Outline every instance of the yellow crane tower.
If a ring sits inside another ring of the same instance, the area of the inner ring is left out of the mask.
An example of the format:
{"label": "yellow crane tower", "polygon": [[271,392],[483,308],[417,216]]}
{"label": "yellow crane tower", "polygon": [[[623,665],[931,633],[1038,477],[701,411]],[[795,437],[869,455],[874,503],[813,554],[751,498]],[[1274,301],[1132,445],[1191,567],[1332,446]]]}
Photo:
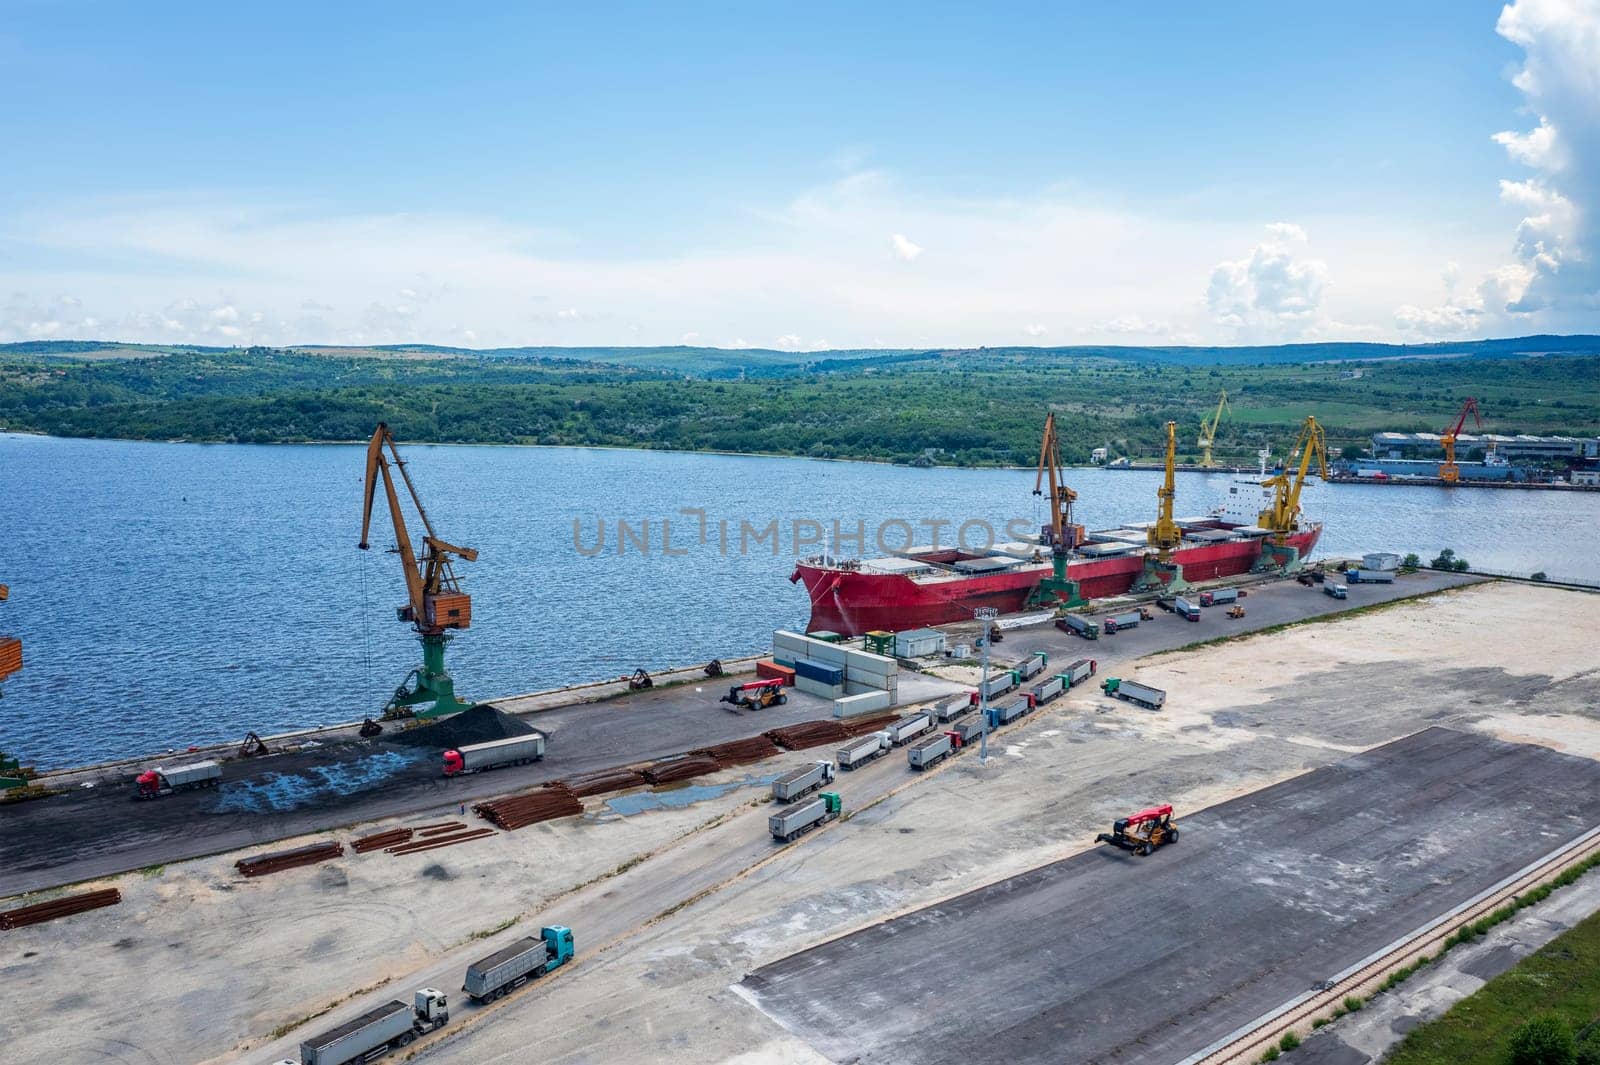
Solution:
{"label": "yellow crane tower", "polygon": [[1224,412],[1227,408],[1227,394],[1225,388],[1221,393],[1216,410],[1209,420],[1202,419],[1201,430],[1198,440],[1198,445],[1201,450],[1200,468],[1214,468],[1216,464],[1213,459],[1212,452],[1216,431]]}
{"label": "yellow crane tower", "polygon": [[[1263,487],[1272,489],[1273,499],[1270,505],[1259,513],[1258,524],[1272,533],[1263,547],[1257,569],[1290,572],[1300,568],[1299,550],[1288,543],[1289,536],[1300,529],[1300,496],[1311,470],[1312,459],[1316,459],[1318,475],[1326,481],[1328,477],[1326,440],[1323,429],[1313,416],[1308,415],[1305,419],[1288,463],[1273,476],[1261,482]],[[1296,467],[1294,473],[1290,473],[1291,465]]]}
{"label": "yellow crane tower", "polygon": [[[471,562],[477,559],[477,550],[453,545],[437,538],[427,514],[399,456],[392,433],[384,422],[378,425],[368,445],[360,549],[369,549],[368,539],[377,484],[381,475],[407,588],[407,602],[396,610],[399,620],[412,623],[423,645],[423,664],[411,671],[384,708],[385,716],[437,717],[465,710],[471,705],[456,698],[452,679],[444,664],[444,649],[453,631],[470,627],[471,597],[462,591],[452,568],[452,556]],[[398,471],[425,529],[422,556],[415,555],[390,467]]]}
{"label": "yellow crane tower", "polygon": [[1134,590],[1142,591],[1162,589],[1169,591],[1178,591],[1188,587],[1182,573],[1182,567],[1173,561],[1173,552],[1182,542],[1182,531],[1174,519],[1176,449],[1176,422],[1170,420],[1166,425],[1166,440],[1163,484],[1158,490],[1158,516],[1156,522],[1147,529],[1147,543],[1152,550],[1146,553],[1144,569],[1134,586]]}
{"label": "yellow crane tower", "polygon": [[1072,505],[1078,494],[1066,484],[1061,460],[1054,411],[1047,414],[1042,435],[1034,495],[1042,495],[1046,481],[1049,486],[1051,517],[1050,524],[1041,528],[1042,538],[1052,547],[1052,575],[1042,579],[1030,596],[1029,606],[1075,607],[1084,604],[1077,582],[1067,579],[1067,568],[1070,554],[1084,539],[1084,526],[1072,522]]}

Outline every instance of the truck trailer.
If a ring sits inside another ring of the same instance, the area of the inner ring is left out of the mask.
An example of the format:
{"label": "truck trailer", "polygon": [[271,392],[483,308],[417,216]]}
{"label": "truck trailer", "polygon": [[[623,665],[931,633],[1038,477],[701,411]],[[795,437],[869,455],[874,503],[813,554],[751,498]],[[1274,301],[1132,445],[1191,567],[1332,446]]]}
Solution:
{"label": "truck trailer", "polygon": [[541,760],[545,752],[545,735],[535,732],[530,734],[517,736],[449,749],[443,752],[443,772],[446,777],[468,774],[507,766],[527,764]]}
{"label": "truck trailer", "polygon": [[1097,667],[1097,661],[1087,659],[1081,659],[1073,662],[1063,673],[1057,675],[1069,690],[1095,674]]}
{"label": "truck trailer", "polygon": [[969,712],[977,703],[977,693],[962,693],[948,697],[936,703],[933,709],[933,715],[939,723],[947,723],[956,719]]}
{"label": "truck trailer", "polygon": [[1155,710],[1160,709],[1164,704],[1167,694],[1162,690],[1125,679],[1112,677],[1103,681],[1102,690],[1107,694]]}
{"label": "truck trailer", "polygon": [[1181,596],[1175,599],[1174,612],[1189,622],[1198,622],[1201,618],[1201,608],[1193,601]]}
{"label": "truck trailer", "polygon": [[891,746],[900,746],[934,727],[933,719],[925,711],[907,715],[892,723],[883,730]]}
{"label": "truck trailer", "polygon": [[1067,615],[1057,619],[1055,624],[1058,629],[1064,632],[1075,634],[1087,639],[1093,640],[1099,637],[1099,627],[1096,623],[1078,615]]}
{"label": "truck trailer", "polygon": [[1044,671],[1048,663],[1048,658],[1046,652],[1040,651],[1032,654],[1018,661],[1011,669],[1019,676],[1019,681],[1030,679]]}
{"label": "truck trailer", "polygon": [[535,978],[562,966],[574,956],[573,932],[565,926],[544,926],[539,937],[525,937],[492,954],[473,962],[467,969],[462,989],[476,1002],[483,1003],[495,1000]]}
{"label": "truck trailer", "polygon": [[1030,692],[1036,704],[1042,704],[1047,703],[1057,698],[1066,691],[1066,684],[1060,675],[1052,677],[1033,687]]}
{"label": "truck trailer", "polygon": [[972,720],[958,723],[950,730],[950,734],[954,736],[962,749],[979,739],[985,730],[985,723],[980,719],[976,718]]}
{"label": "truck trailer", "polygon": [[983,696],[991,699],[1012,689],[1017,683],[1011,671],[1001,671],[989,675],[980,685],[980,690]]}
{"label": "truck trailer", "polygon": [[1201,592],[1199,596],[1200,607],[1206,607],[1236,603],[1240,597],[1238,588],[1225,588]]}
{"label": "truck trailer", "polygon": [[1027,698],[1018,698],[999,706],[990,708],[991,722],[991,727],[996,727],[1008,724],[1027,714],[1034,707]]}
{"label": "truck trailer", "polygon": [[176,791],[216,787],[220,784],[222,773],[219,763],[207,760],[170,767],[159,767],[143,772],[136,777],[136,798],[149,799],[172,794]]}
{"label": "truck trailer", "polygon": [[931,767],[950,755],[954,749],[950,733],[941,732],[933,736],[921,740],[907,747],[908,763],[911,769],[919,771]]}
{"label": "truck trailer", "polygon": [[1395,578],[1394,573],[1386,571],[1361,569],[1347,571],[1346,576],[1349,583],[1393,583]]}
{"label": "truck trailer", "polygon": [[879,757],[890,748],[882,733],[874,732],[858,738],[838,749],[836,757],[839,768],[843,770],[851,770]]}
{"label": "truck trailer", "polygon": [[1103,620],[1103,628],[1110,635],[1122,630],[1137,627],[1141,619],[1140,613],[1136,610],[1110,615]]}
{"label": "truck trailer", "polygon": [[815,799],[800,806],[795,806],[769,816],[769,831],[773,838],[783,842],[790,842],[798,836],[820,825],[839,818],[842,807],[840,797],[835,793],[825,792]]}
{"label": "truck trailer", "polygon": [[804,797],[827,783],[832,782],[835,776],[833,764],[828,761],[817,761],[783,775],[773,781],[771,787],[772,798],[776,801],[784,803],[792,802]]}
{"label": "truck trailer", "polygon": [[301,1042],[301,1065],[345,1065],[350,1062],[371,1060],[390,1050],[407,1045],[417,1037],[442,1027],[449,1019],[447,998],[440,990],[424,987],[415,992],[413,1006],[395,999],[341,1025]]}

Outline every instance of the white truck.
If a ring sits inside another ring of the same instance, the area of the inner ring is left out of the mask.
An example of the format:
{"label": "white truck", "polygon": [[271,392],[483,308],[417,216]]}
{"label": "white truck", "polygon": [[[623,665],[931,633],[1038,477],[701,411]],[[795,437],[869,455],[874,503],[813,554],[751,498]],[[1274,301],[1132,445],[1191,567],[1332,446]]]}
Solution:
{"label": "white truck", "polygon": [[1347,571],[1346,575],[1349,583],[1393,583],[1395,579],[1395,574],[1389,571],[1360,569]]}
{"label": "white truck", "polygon": [[931,767],[950,755],[953,751],[952,739],[949,733],[941,732],[936,735],[921,740],[907,747],[908,763],[911,769],[919,771]]}
{"label": "white truck", "polygon": [[845,770],[852,770],[884,754],[890,747],[881,732],[875,732],[857,738],[837,750],[836,757],[839,768]]}
{"label": "white truck", "polygon": [[771,783],[771,795],[775,801],[785,803],[796,801],[835,779],[833,763],[826,761],[818,760],[779,777]]}
{"label": "white truck", "polygon": [[769,831],[773,838],[788,843],[798,836],[820,825],[838,818],[842,809],[840,797],[836,793],[826,792],[811,801],[799,806],[792,806],[769,817]]}
{"label": "white truck", "polygon": [[1069,689],[1094,675],[1097,668],[1097,661],[1088,659],[1080,659],[1075,661],[1070,665],[1058,676]]}
{"label": "white truck", "polygon": [[443,772],[446,777],[468,774],[508,766],[525,764],[541,760],[545,753],[545,737],[541,732],[527,734],[450,749],[443,752]]}
{"label": "white truck", "polygon": [[136,777],[137,797],[141,799],[151,799],[183,790],[218,787],[222,774],[220,763],[207,760],[170,767],[159,767],[143,772]]}
{"label": "white truck", "polygon": [[891,746],[900,746],[935,727],[931,716],[924,711],[907,715],[892,723],[882,731]]}
{"label": "white truck", "polygon": [[1103,681],[1102,690],[1107,694],[1158,711],[1164,704],[1166,697],[1165,691],[1127,679],[1112,677]]}
{"label": "white truck", "polygon": [[345,1065],[350,1062],[371,1060],[389,1050],[408,1045],[418,1036],[441,1028],[449,1019],[447,999],[443,992],[432,988],[423,988],[415,991],[413,1004],[409,1006],[400,1000],[393,1000],[333,1029],[301,1042],[301,1065]]}

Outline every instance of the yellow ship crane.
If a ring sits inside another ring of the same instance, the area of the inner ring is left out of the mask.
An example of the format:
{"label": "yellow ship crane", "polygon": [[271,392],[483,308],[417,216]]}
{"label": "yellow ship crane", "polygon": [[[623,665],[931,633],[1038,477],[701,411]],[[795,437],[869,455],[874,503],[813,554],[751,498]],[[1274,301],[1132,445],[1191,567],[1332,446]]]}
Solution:
{"label": "yellow ship crane", "polygon": [[1203,419],[1201,425],[1201,431],[1197,440],[1201,453],[1199,465],[1203,468],[1214,468],[1216,464],[1213,459],[1212,450],[1217,429],[1224,412],[1227,408],[1227,394],[1225,388],[1221,393],[1216,410],[1209,420]]}
{"label": "yellow ship crane", "polygon": [[1166,425],[1166,436],[1163,483],[1158,490],[1158,514],[1156,522],[1147,529],[1147,543],[1152,550],[1146,554],[1143,569],[1133,586],[1134,591],[1163,590],[1174,593],[1188,587],[1180,565],[1173,561],[1173,551],[1181,545],[1183,533],[1174,518],[1176,447],[1176,422],[1170,420]]}
{"label": "yellow ship crane", "polygon": [[1262,486],[1273,490],[1273,503],[1259,513],[1258,524],[1272,533],[1268,543],[1263,544],[1260,568],[1279,569],[1288,572],[1299,567],[1298,550],[1286,542],[1290,534],[1299,531],[1300,497],[1315,458],[1317,465],[1317,473],[1324,481],[1328,479],[1327,452],[1324,431],[1313,415],[1305,419],[1288,463],[1273,476],[1261,482]]}
{"label": "yellow ship crane", "polygon": [[[367,447],[362,533],[359,548],[367,551],[376,487],[381,476],[406,585],[408,601],[397,609],[399,620],[411,623],[423,646],[423,665],[412,670],[384,708],[385,716],[439,717],[469,708],[456,697],[453,682],[444,665],[444,649],[453,631],[470,627],[471,596],[461,591],[451,559],[477,560],[477,550],[458,546],[439,539],[400,457],[392,433],[385,423],[379,423]],[[415,552],[396,489],[394,471],[398,471],[425,530],[420,558]]]}
{"label": "yellow ship crane", "polygon": [[1482,423],[1477,402],[1474,397],[1469,397],[1463,405],[1453,425],[1445,430],[1441,437],[1441,444],[1446,458],[1439,468],[1439,478],[1447,485],[1459,484],[1460,472],[1455,456],[1457,440],[1469,414],[1473,417],[1477,428],[1482,430]]}
{"label": "yellow ship crane", "polygon": [[1061,458],[1054,411],[1047,414],[1042,435],[1034,495],[1041,496],[1048,480],[1051,515],[1050,524],[1041,529],[1042,538],[1049,543],[1052,551],[1052,576],[1043,578],[1030,597],[1030,606],[1077,606],[1083,603],[1077,583],[1066,578],[1069,556],[1084,540],[1084,526],[1072,522],[1072,505],[1078,494],[1066,484]]}

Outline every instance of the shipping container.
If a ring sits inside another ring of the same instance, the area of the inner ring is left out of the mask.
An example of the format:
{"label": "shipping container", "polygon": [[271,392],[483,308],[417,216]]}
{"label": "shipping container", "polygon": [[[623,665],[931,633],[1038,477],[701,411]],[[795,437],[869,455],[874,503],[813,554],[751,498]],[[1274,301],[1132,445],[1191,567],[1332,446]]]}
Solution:
{"label": "shipping container", "polygon": [[759,679],[778,679],[786,685],[793,686],[796,674],[794,667],[781,664],[773,660],[761,660],[756,663],[756,674]]}
{"label": "shipping container", "polygon": [[1363,555],[1363,569],[1368,570],[1390,571],[1398,569],[1402,558],[1397,553],[1383,552],[1375,552]]}
{"label": "shipping container", "polygon": [[842,719],[856,717],[879,712],[887,709],[892,705],[893,699],[889,692],[875,690],[868,690],[863,692],[836,699],[834,703],[834,717]]}
{"label": "shipping container", "polygon": [[809,659],[796,659],[794,667],[797,678],[804,678],[819,683],[831,686],[844,686],[844,671],[841,667],[829,665]]}
{"label": "shipping container", "polygon": [[916,658],[942,654],[946,645],[946,635],[937,629],[925,628],[896,634],[894,641],[894,654],[903,658]]}

